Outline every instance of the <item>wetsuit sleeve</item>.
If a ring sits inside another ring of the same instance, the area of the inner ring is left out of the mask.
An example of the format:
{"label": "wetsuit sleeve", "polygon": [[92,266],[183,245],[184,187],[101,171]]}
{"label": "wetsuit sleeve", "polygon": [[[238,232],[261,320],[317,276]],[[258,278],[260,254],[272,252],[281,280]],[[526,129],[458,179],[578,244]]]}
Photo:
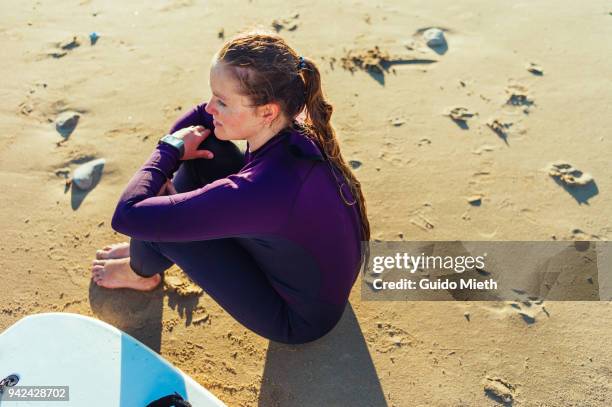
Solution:
{"label": "wetsuit sleeve", "polygon": [[170,134],[178,130],[191,126],[196,126],[200,125],[205,127],[209,129],[213,129],[213,121],[212,116],[205,111],[206,103],[204,103],[196,106],[186,113],[176,121],[173,125],[170,130]]}
{"label": "wetsuit sleeve", "polygon": [[112,227],[116,231],[140,240],[177,242],[205,240],[276,232],[289,214],[283,214],[283,204],[277,194],[263,186],[255,184],[248,174],[233,175],[213,182],[197,190],[169,196],[156,196],[168,177],[178,169],[179,161],[178,153],[173,147],[162,144],[158,146],[143,167],[133,176],[120,199],[112,219]]}

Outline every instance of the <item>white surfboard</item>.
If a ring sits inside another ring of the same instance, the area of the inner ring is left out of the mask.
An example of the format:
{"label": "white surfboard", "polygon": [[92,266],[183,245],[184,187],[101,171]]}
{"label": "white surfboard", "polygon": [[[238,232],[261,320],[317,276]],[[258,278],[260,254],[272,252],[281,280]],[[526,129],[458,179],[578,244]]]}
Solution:
{"label": "white surfboard", "polygon": [[[0,334],[0,381],[11,375],[17,375],[19,380],[14,389],[24,386],[69,386],[69,401],[42,402],[38,401],[16,401],[0,399],[0,407],[40,407],[45,405],[56,406],[93,407],[97,406],[144,407],[152,401],[176,392],[195,407],[219,407],[225,405],[198,383],[143,344],[129,335],[102,321],[81,315],[68,313],[45,313],[26,316]],[[10,389],[5,386],[4,393]]]}

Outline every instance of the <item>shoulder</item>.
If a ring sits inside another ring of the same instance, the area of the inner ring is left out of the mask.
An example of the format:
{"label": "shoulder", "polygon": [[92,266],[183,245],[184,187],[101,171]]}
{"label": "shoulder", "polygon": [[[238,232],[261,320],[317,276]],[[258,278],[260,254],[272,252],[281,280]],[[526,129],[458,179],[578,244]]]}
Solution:
{"label": "shoulder", "polygon": [[290,153],[295,157],[302,160],[315,161],[321,162],[325,160],[322,150],[318,143],[313,139],[315,138],[302,128],[297,126],[294,126],[288,130],[288,135],[286,139],[286,146]]}

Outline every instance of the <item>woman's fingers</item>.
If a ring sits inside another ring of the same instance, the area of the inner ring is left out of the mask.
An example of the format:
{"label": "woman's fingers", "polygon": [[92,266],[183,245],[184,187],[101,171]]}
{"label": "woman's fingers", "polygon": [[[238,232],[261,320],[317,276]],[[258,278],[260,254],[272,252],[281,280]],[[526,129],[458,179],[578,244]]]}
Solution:
{"label": "woman's fingers", "polygon": [[172,194],[177,194],[177,192],[171,180],[168,180],[167,184],[166,185],[166,190],[169,194],[174,195]]}
{"label": "woman's fingers", "polygon": [[195,130],[198,135],[202,137],[206,137],[210,134],[210,130],[205,128],[201,126],[196,126]]}
{"label": "woman's fingers", "polygon": [[175,136],[183,139],[185,151],[181,159],[184,160],[190,160],[196,158],[212,159],[214,156],[212,152],[208,150],[198,150],[198,148],[203,141],[211,134],[211,131],[203,126],[197,125],[199,126],[192,126],[176,131]]}
{"label": "woman's fingers", "polygon": [[194,153],[194,158],[201,158],[210,159],[214,158],[214,154],[211,151],[207,150],[196,150]]}

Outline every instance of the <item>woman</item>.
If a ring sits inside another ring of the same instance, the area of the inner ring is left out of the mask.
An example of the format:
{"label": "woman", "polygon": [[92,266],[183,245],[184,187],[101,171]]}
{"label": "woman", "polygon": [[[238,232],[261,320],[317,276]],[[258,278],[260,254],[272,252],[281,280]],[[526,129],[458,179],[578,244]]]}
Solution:
{"label": "woman", "polygon": [[[313,61],[301,57],[277,35],[251,33],[240,35],[226,43],[214,58],[210,74],[211,99],[185,115],[172,128],[170,137],[164,137],[149,159],[130,181],[117,206],[112,222],[113,229],[131,237],[130,243],[109,246],[98,252],[92,271],[94,280],[98,285],[110,288],[126,287],[139,290],[150,290],[159,285],[163,271],[175,263],[241,324],[266,338],[283,343],[303,343],[317,339],[333,328],[340,319],[359,270],[362,258],[361,240],[367,241],[370,235],[364,200],[359,184],[343,159],[330,120],[332,109],[323,96],[319,71]],[[248,147],[244,156],[231,140],[247,140]],[[302,113],[303,123],[296,120]]]}

